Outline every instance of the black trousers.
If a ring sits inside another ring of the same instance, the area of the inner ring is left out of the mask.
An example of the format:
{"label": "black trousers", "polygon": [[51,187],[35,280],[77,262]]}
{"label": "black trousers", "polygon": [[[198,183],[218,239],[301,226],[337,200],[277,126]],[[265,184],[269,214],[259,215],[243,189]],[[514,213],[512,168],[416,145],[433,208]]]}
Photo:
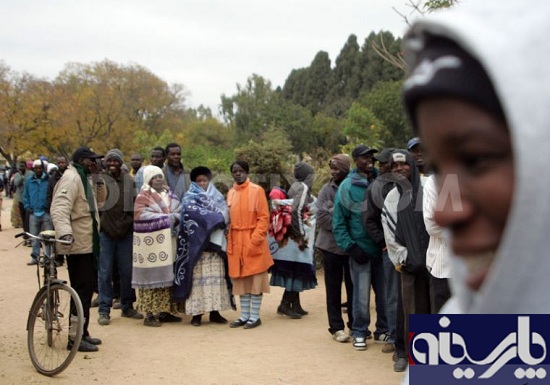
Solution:
{"label": "black trousers", "polygon": [[89,336],[88,328],[90,316],[90,309],[95,285],[97,281],[94,269],[94,257],[92,253],[87,254],[73,254],[67,255],[67,265],[71,287],[78,293],[83,306],[85,320],[84,327],[83,337]]}
{"label": "black trousers", "polygon": [[351,279],[349,267],[349,256],[335,254],[321,249],[323,257],[324,274],[326,295],[326,303],[329,326],[329,331],[332,335],[339,330],[345,330],[345,325],[342,316],[342,311],[341,307],[342,299],[342,283],[345,282],[345,287],[348,305],[347,312],[349,321],[347,325],[350,330],[353,320],[353,310],[352,306],[353,292],[353,285]]}
{"label": "black trousers", "polygon": [[431,310],[433,314],[437,314],[446,302],[451,296],[448,279],[446,278],[437,278],[430,274],[430,300]]}

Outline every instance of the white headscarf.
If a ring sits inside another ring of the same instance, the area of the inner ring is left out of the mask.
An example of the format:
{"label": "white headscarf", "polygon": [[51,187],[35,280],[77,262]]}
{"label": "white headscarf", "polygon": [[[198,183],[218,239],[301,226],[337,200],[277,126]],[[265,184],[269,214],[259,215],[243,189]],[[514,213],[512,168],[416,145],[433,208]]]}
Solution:
{"label": "white headscarf", "polygon": [[152,165],[149,165],[144,168],[143,173],[143,181],[142,190],[145,189],[149,189],[151,188],[150,183],[151,179],[156,176],[161,175],[163,180],[164,178],[163,170],[156,166]]}

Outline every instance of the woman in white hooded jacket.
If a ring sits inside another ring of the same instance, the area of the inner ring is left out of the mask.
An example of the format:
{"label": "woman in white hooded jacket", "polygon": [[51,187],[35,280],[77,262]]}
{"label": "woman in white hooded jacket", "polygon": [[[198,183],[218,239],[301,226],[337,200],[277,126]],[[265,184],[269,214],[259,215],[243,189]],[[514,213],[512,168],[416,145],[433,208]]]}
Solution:
{"label": "woman in white hooded jacket", "polygon": [[550,1],[534,0],[527,2],[500,0],[462,2],[451,9],[415,21],[404,40],[410,74],[404,84],[404,102],[414,130],[422,139],[438,178],[440,191],[434,221],[448,230],[452,254],[451,298],[442,309],[442,313],[487,314],[533,314],[550,313],[550,296],[543,294],[549,290],[550,266],[548,232],[550,225],[550,167],[546,167],[550,145],[550,76],[547,63],[550,59],[550,41],[545,33],[550,15]]}

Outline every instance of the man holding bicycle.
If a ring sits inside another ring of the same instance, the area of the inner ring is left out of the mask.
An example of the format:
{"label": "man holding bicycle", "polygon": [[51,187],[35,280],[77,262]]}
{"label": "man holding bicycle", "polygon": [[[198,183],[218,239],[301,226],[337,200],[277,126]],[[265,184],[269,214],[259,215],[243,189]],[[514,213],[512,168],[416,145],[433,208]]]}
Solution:
{"label": "man holding bicycle", "polygon": [[[85,320],[82,340],[78,350],[82,352],[91,352],[98,351],[97,345],[101,344],[101,340],[90,336],[88,329],[91,303],[96,279],[95,267],[100,251],[98,203],[105,200],[106,193],[103,181],[98,177],[99,167],[96,161],[104,156],[95,154],[89,147],[82,146],[78,148],[73,155],[72,162],[56,185],[54,190],[50,212],[53,224],[57,234],[60,239],[73,242],[70,246],[58,245],[58,252],[67,255],[67,263],[70,282],[80,297],[83,307]],[[68,347],[72,346],[72,341],[68,340]]]}

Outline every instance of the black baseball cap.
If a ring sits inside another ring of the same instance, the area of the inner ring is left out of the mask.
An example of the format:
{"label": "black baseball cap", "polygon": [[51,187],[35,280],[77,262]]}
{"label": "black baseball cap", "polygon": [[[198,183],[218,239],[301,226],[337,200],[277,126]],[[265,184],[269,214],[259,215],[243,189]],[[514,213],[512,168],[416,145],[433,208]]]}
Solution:
{"label": "black baseball cap", "polygon": [[99,159],[104,157],[104,155],[99,155],[92,151],[89,147],[83,146],[82,146],[75,150],[75,151],[72,158],[73,162],[78,162],[80,158],[81,159],[86,159],[86,158],[94,160]]}
{"label": "black baseball cap", "polygon": [[371,148],[365,145],[360,145],[356,147],[355,147],[352,152],[352,157],[355,158],[356,158],[363,155],[370,154],[378,152],[378,150]]}
{"label": "black baseball cap", "polygon": [[390,160],[392,152],[396,149],[394,148],[384,148],[380,153],[372,157],[376,160],[382,163],[388,163]]}

